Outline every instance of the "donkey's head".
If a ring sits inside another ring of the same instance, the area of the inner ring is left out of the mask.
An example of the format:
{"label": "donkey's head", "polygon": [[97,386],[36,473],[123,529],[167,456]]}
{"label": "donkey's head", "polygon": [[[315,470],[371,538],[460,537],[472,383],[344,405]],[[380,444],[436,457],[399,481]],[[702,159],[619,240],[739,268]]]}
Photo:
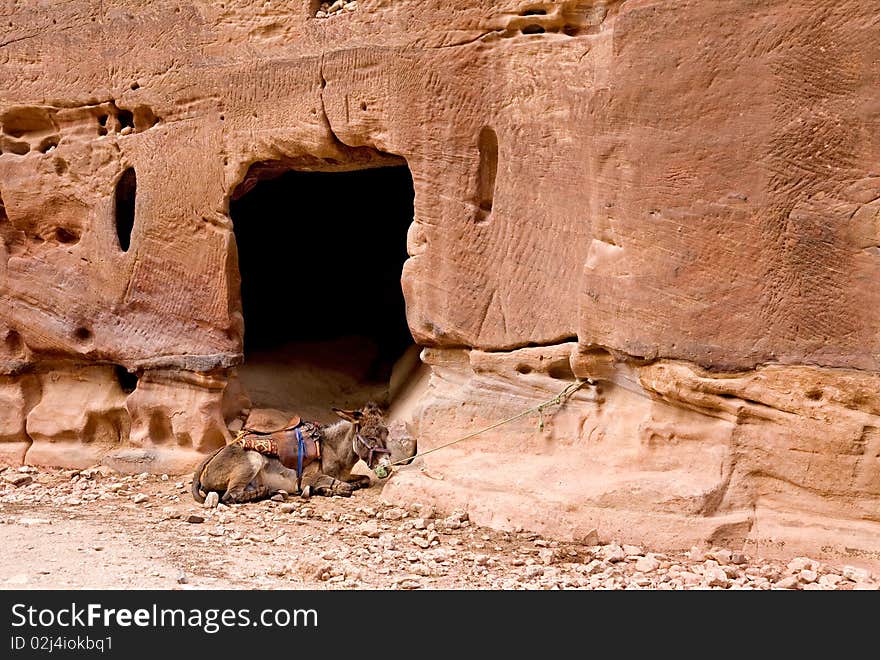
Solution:
{"label": "donkey's head", "polygon": [[337,415],[351,424],[354,430],[352,444],[355,454],[368,465],[371,471],[381,467],[386,474],[390,471],[391,461],[390,457],[391,453],[387,446],[387,442],[389,434],[382,411],[376,403],[368,403],[360,409],[348,411],[335,408],[333,410]]}

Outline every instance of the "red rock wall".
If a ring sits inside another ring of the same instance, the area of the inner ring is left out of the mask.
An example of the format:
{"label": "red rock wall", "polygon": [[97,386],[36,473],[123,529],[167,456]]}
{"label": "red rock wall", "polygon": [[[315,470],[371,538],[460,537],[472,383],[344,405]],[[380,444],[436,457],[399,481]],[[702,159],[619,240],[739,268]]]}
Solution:
{"label": "red rock wall", "polygon": [[[576,534],[584,526],[672,545],[705,538],[775,548],[845,548],[876,561],[880,467],[876,448],[880,245],[880,101],[880,44],[876,2],[790,0],[506,2],[359,0],[357,11],[313,19],[318,3],[210,2],[20,3],[0,4],[0,316],[3,342],[0,346],[0,459],[82,465],[101,459],[129,469],[181,469],[224,440],[241,399],[229,371],[241,360],[242,320],[229,198],[259,162],[290,169],[348,169],[406,160],[415,182],[415,211],[403,281],[410,326],[432,368],[432,383],[412,421],[424,448],[547,397],[576,376],[598,380],[541,432],[529,422],[466,447],[432,455],[426,467],[448,474],[443,483],[410,471],[388,493],[455,497],[494,525],[533,524],[514,513],[539,496],[550,533]],[[128,167],[136,171],[137,194],[131,246],[123,252],[114,227],[114,187]],[[125,392],[111,364],[139,371],[138,389]]]}

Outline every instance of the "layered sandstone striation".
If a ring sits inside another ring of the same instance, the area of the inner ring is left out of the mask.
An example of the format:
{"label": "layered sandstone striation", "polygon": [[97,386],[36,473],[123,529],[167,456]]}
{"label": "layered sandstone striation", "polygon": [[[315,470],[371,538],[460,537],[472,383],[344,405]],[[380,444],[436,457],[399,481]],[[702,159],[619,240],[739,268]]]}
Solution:
{"label": "layered sandstone striation", "polygon": [[413,175],[416,205],[402,281],[409,325],[431,374],[427,387],[408,388],[407,425],[424,450],[535,405],[579,378],[592,380],[539,427],[533,416],[438,453],[394,476],[387,494],[467,507],[475,521],[575,537],[595,528],[608,537],[682,548],[699,541],[753,546],[762,552],[818,551],[880,563],[880,333],[880,121],[877,6],[853,0],[817,4],[806,0],[481,2],[358,0],[356,10],[321,9],[319,3],[224,2],[5,3],[0,12],[0,461],[80,466],[101,460],[130,471],[180,471],[231,437],[230,427],[250,406],[233,373],[242,360],[243,319],[237,253],[228,203],[262,178],[287,169],[338,171],[405,163]]}

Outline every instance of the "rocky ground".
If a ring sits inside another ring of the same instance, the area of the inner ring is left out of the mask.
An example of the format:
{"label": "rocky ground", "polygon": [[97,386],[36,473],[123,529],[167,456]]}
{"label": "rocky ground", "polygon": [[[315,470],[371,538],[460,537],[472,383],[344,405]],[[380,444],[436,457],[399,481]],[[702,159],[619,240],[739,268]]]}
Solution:
{"label": "rocky ground", "polygon": [[358,5],[357,0],[352,0],[348,1],[344,0],[329,0],[331,1],[322,2],[319,7],[316,14],[316,18],[325,18],[346,12],[355,11]]}
{"label": "rocky ground", "polygon": [[475,527],[463,511],[442,518],[429,506],[397,507],[383,503],[378,485],[349,498],[291,498],[232,507],[204,508],[191,500],[188,478],[148,475],[122,476],[99,467],[81,471],[21,467],[0,471],[0,585],[4,588],[146,588],[489,589],[880,589],[879,577],[853,566],[831,565],[803,557],[787,561],[757,559],[724,548],[693,549],[685,553],[657,553],[644,548],[614,543],[589,545],[558,542],[525,532],[509,533]]}

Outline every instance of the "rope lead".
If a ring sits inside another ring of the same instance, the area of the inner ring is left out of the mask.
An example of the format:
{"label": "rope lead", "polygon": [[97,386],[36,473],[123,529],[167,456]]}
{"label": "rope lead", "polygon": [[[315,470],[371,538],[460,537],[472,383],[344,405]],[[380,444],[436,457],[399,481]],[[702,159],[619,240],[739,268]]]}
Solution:
{"label": "rope lead", "polygon": [[537,405],[527,409],[515,415],[457,439],[404,459],[393,462],[391,467],[410,462],[416,458],[427,455],[494,429],[522,418],[535,412],[539,413],[539,429],[543,431],[544,425],[543,412],[545,408],[555,405],[561,405],[577,391],[587,384],[594,384],[591,379],[579,380],[570,384],[555,396]]}

